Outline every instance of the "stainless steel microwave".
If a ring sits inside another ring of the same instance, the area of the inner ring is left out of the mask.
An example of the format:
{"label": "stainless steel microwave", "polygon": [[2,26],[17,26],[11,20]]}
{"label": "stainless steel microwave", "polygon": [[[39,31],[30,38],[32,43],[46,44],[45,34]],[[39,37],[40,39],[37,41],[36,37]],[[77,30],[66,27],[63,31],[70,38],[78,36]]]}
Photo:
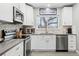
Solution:
{"label": "stainless steel microwave", "polygon": [[14,23],[23,23],[24,17],[23,11],[22,13],[18,8],[17,8],[13,6],[13,19]]}

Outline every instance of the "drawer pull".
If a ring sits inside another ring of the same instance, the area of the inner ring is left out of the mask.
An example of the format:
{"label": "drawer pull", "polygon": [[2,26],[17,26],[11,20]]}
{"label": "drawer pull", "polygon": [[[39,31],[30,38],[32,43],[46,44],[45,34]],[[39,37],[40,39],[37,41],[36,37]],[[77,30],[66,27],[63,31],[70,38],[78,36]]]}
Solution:
{"label": "drawer pull", "polygon": [[74,41],[72,42],[76,42],[76,40],[69,40],[69,42]]}
{"label": "drawer pull", "polygon": [[69,46],[72,48],[73,48],[73,46]]}
{"label": "drawer pull", "polygon": [[74,42],[72,39],[70,42]]}
{"label": "drawer pull", "polygon": [[76,47],[74,46],[70,46],[71,49],[72,47],[72,49]]}

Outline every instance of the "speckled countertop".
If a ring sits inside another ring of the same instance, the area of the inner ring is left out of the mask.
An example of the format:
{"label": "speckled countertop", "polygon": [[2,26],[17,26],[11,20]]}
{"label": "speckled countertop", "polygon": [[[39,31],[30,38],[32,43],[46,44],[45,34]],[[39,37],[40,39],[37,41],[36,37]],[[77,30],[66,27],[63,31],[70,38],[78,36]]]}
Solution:
{"label": "speckled countertop", "polygon": [[37,33],[31,35],[77,35],[75,34],[58,34],[48,33],[44,33],[36,34]]}
{"label": "speckled countertop", "polygon": [[21,42],[23,42],[23,41],[28,39],[28,37],[25,39],[14,39],[6,41],[5,41],[2,43],[0,43],[0,55],[4,54],[6,52],[10,49],[17,45]]}

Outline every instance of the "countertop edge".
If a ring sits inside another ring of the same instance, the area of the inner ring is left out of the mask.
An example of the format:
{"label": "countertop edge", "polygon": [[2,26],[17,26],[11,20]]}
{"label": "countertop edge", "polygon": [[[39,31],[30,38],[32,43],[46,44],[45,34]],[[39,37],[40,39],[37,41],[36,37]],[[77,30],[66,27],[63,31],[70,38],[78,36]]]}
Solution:
{"label": "countertop edge", "polygon": [[2,52],[0,51],[1,52],[0,55],[1,56],[14,47],[17,46],[17,45],[25,40],[30,39],[28,37],[24,39],[11,39],[16,41],[19,40],[19,41],[10,47],[4,51]]}
{"label": "countertop edge", "polygon": [[30,34],[33,35],[78,35],[76,34]]}

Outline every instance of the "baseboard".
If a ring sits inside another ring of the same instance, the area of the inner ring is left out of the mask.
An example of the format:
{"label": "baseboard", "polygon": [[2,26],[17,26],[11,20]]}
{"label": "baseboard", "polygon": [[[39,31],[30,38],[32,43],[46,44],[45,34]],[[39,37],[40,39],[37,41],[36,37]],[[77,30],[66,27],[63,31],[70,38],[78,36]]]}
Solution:
{"label": "baseboard", "polygon": [[47,49],[32,49],[32,51],[55,51],[57,50]]}
{"label": "baseboard", "polygon": [[56,50],[56,52],[68,52],[68,50]]}
{"label": "baseboard", "polygon": [[[54,49],[33,49],[30,51],[35,51],[36,52],[41,51],[39,52],[44,51],[48,51],[52,52],[50,51],[56,52],[56,50]],[[67,51],[69,50],[63,51],[65,50],[61,51],[57,51],[60,52],[74,52],[72,51]],[[78,50],[74,51],[76,52],[79,54],[79,51]]]}

